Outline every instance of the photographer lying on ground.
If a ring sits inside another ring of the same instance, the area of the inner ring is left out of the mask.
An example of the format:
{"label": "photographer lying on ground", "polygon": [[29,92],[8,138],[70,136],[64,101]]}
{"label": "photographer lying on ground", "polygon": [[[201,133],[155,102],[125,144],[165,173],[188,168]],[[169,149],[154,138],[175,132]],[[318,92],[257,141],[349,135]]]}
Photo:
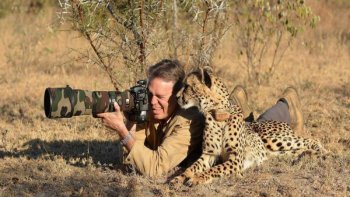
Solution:
{"label": "photographer lying on ground", "polygon": [[[98,115],[106,126],[115,130],[121,138],[121,142],[129,152],[125,162],[126,164],[130,164],[138,171],[142,174],[154,177],[164,174],[178,165],[182,162],[187,164],[197,159],[201,151],[202,134],[204,127],[204,117],[195,107],[187,110],[181,109],[177,103],[176,94],[182,87],[182,82],[185,76],[183,68],[178,61],[167,60],[163,60],[148,69],[149,91],[150,95],[151,111],[150,120],[142,129],[131,123],[124,123],[123,116],[118,104],[114,104],[115,112],[102,113]],[[287,88],[282,97],[275,105],[260,116],[257,120],[274,120],[286,122],[291,124],[292,129],[298,132],[302,129],[303,120],[301,114],[299,101],[295,89]],[[248,103],[246,92],[241,86],[237,86],[229,97],[242,108],[245,118],[252,113],[247,104]]]}

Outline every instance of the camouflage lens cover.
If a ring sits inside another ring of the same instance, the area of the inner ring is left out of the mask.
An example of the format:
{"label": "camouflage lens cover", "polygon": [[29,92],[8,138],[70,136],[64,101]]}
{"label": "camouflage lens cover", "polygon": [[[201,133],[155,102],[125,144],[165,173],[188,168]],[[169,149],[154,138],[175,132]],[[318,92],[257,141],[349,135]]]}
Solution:
{"label": "camouflage lens cover", "polygon": [[44,103],[45,113],[48,118],[69,118],[73,116],[86,115],[92,115],[97,118],[96,114],[106,112],[111,112],[115,111],[114,106],[114,102],[118,102],[121,107],[121,111],[127,110],[125,107],[125,98],[121,96],[126,94],[125,93],[114,91],[91,91],[85,90],[73,89],[69,86],[62,88],[46,88],[44,98]]}
{"label": "camouflage lens cover", "polygon": [[92,95],[93,101],[92,113],[94,117],[97,117],[97,115],[95,114],[107,112],[111,112],[115,111],[114,104],[114,102],[120,102],[121,98],[122,99],[121,95],[122,93],[121,92],[113,91],[93,91]]}
{"label": "camouflage lens cover", "polygon": [[44,96],[44,101],[45,115],[49,118],[69,118],[73,116],[84,115],[88,115],[92,113],[92,103],[93,105],[92,91],[82,90],[74,90],[68,86],[64,88],[46,88]]}

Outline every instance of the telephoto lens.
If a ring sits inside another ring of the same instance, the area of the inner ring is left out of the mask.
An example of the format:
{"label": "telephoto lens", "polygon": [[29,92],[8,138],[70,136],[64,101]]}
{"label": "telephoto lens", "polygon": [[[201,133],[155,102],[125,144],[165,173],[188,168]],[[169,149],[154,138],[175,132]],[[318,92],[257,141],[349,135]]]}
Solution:
{"label": "telephoto lens", "polygon": [[68,86],[62,88],[46,88],[44,95],[44,103],[45,113],[46,117],[51,118],[71,118],[72,116],[89,115],[93,115],[95,118],[97,113],[110,112],[114,111],[114,102],[118,102],[119,105],[124,103],[120,100],[123,94],[124,97],[128,96],[120,92],[114,91],[94,91],[74,89]]}

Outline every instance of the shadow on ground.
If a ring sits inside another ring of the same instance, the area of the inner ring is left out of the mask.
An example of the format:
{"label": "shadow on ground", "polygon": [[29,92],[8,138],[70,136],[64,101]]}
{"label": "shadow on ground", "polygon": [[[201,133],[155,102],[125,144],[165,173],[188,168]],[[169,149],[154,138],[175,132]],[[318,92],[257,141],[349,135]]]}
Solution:
{"label": "shadow on ground", "polygon": [[53,157],[58,156],[63,158],[70,164],[77,166],[85,166],[87,162],[93,162],[93,164],[120,165],[122,161],[122,148],[119,143],[119,141],[100,141],[96,140],[90,141],[83,141],[79,140],[69,141],[62,140],[52,141],[46,141],[39,139],[35,139],[27,142],[23,144],[23,147],[27,147],[27,149],[19,151],[16,150],[12,151],[0,151],[0,158],[9,157],[26,157],[29,159],[37,159],[43,157],[49,159],[53,159]]}

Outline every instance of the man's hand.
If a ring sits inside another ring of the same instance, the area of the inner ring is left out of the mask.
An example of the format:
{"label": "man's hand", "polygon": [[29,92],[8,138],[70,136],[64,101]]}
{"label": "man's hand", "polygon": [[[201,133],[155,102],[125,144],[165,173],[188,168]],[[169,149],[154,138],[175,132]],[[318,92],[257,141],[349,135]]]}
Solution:
{"label": "man's hand", "polygon": [[100,113],[96,115],[101,118],[104,125],[112,129],[117,131],[119,134],[119,131],[126,130],[128,130],[127,129],[123,120],[123,115],[118,104],[115,102],[114,104],[115,112],[112,112]]}
{"label": "man's hand", "polygon": [[[114,104],[115,112],[109,112],[97,114],[98,117],[102,118],[102,121],[104,125],[116,131],[122,140],[123,139],[129,135],[129,131],[124,122],[123,114],[122,113],[118,104],[115,102]],[[130,151],[134,143],[134,139],[132,138],[127,142],[126,146],[129,151]]]}

